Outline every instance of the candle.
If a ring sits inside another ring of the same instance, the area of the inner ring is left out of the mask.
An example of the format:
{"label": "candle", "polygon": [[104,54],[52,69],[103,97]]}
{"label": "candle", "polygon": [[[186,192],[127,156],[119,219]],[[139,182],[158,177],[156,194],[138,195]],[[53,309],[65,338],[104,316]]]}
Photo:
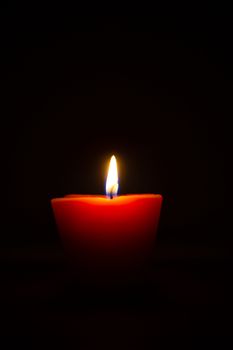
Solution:
{"label": "candle", "polygon": [[112,156],[109,167],[108,177],[106,183],[106,196],[82,195],[68,195],[63,198],[58,198],[52,199],[52,206],[59,231],[65,246],[71,257],[82,265],[95,267],[104,266],[114,266],[126,268],[127,266],[134,265],[146,257],[153,246],[160,215],[162,200],[162,196],[158,194],[137,194],[117,196],[118,187],[118,178],[116,158]]}

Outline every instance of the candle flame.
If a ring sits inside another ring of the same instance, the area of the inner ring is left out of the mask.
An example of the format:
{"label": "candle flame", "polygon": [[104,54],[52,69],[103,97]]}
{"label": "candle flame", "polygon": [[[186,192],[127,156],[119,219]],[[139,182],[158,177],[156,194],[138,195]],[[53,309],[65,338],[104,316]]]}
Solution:
{"label": "candle flame", "polygon": [[117,164],[115,156],[113,155],[111,158],[109,166],[108,174],[106,182],[106,194],[111,198],[112,198],[117,195],[118,187],[119,187],[118,182],[118,177]]}

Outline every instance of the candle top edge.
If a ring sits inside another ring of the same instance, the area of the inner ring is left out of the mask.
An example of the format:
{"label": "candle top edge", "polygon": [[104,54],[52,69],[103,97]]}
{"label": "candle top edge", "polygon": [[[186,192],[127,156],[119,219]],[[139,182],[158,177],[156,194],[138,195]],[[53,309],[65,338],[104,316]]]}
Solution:
{"label": "candle top edge", "polygon": [[104,195],[85,195],[79,194],[81,195],[75,194],[71,194],[69,195],[65,195],[64,197],[56,198],[52,199],[53,203],[55,201],[87,201],[91,200],[98,201],[109,201],[113,203],[117,201],[117,202],[123,200],[128,200],[132,201],[142,199],[147,199],[158,198],[163,199],[162,195],[158,194],[130,194],[117,196],[112,199]]}

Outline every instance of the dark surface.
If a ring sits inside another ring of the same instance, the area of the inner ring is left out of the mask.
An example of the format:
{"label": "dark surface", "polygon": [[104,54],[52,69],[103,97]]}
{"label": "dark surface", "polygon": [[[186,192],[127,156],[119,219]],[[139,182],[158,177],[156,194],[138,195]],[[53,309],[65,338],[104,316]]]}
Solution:
{"label": "dark surface", "polygon": [[[172,248],[173,254],[164,245],[158,244],[156,258],[141,280],[129,285],[120,284],[114,287],[88,286],[80,284],[65,262],[63,254],[61,250],[33,251],[15,252],[7,253],[9,260],[1,260],[1,330],[2,334],[16,335],[53,336],[57,338],[64,335],[73,337],[79,342],[92,346],[99,344],[113,344],[123,347],[128,344],[139,345],[158,335],[212,335],[232,335],[232,289],[231,285],[232,269],[232,261],[226,257],[226,252],[214,251],[207,257],[204,249],[183,246]],[[181,249],[185,252],[181,258]],[[112,343],[115,338],[116,342]]]}

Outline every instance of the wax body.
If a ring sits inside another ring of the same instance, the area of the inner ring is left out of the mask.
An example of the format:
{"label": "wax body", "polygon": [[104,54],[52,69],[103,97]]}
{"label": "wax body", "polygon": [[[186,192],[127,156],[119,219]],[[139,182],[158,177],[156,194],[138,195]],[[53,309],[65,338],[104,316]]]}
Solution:
{"label": "wax body", "polygon": [[70,195],[63,198],[53,199],[52,204],[57,225],[63,242],[70,256],[80,264],[93,267],[104,266],[120,266],[125,267],[136,263],[147,256],[154,243],[160,214],[162,199],[162,195],[145,194],[147,195],[129,195],[116,197],[112,199],[102,196],[87,196]]}

